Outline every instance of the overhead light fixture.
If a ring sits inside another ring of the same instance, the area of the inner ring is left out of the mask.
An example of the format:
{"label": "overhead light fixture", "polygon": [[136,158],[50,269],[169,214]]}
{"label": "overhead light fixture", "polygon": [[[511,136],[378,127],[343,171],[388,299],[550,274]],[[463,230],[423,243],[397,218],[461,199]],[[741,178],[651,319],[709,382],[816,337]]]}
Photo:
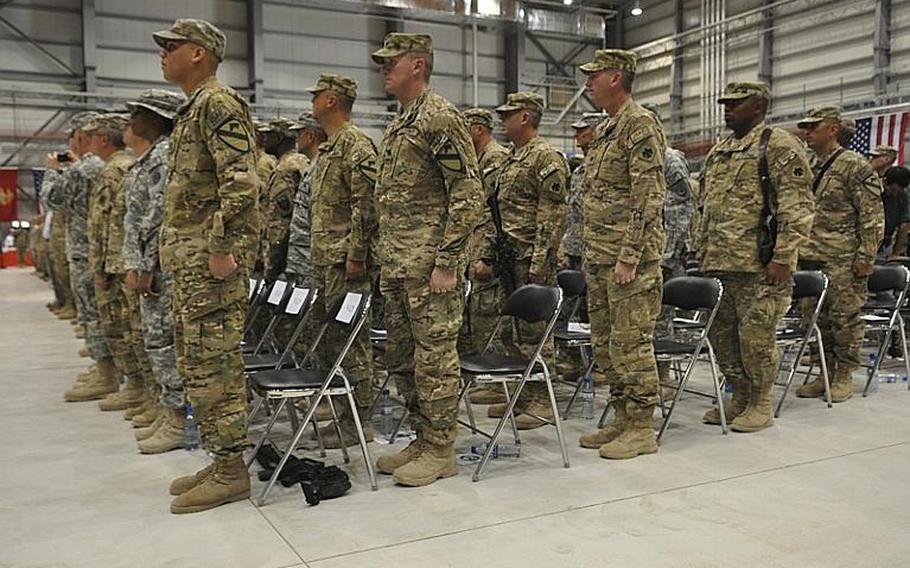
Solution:
{"label": "overhead light fixture", "polygon": [[641,5],[640,0],[636,0],[633,5],[630,11],[630,14],[635,17],[641,16],[643,13],[643,9]]}
{"label": "overhead light fixture", "polygon": [[563,0],[563,4],[567,6],[571,6],[573,4],[574,0]]}

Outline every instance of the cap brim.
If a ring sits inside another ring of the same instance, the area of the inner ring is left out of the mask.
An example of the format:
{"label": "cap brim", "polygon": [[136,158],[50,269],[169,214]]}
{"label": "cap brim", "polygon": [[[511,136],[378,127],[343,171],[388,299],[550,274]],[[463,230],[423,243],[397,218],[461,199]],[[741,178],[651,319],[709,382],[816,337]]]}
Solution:
{"label": "cap brim", "polygon": [[579,121],[572,124],[571,127],[574,129],[579,130],[594,126],[594,124],[591,124],[584,122]]}
{"label": "cap brim", "polygon": [[172,30],[164,30],[152,33],[153,38],[158,45],[163,48],[165,47],[164,42],[171,41],[189,41],[186,37],[171,31]]}
{"label": "cap brim", "polygon": [[526,108],[521,106],[508,104],[504,104],[493,110],[499,114],[517,111]]}
{"label": "cap brim", "polygon": [[803,128],[811,124],[816,124],[823,121],[825,119],[822,117],[805,117],[798,121],[796,126],[799,128]]}
{"label": "cap brim", "polygon": [[590,62],[585,64],[579,65],[578,68],[582,73],[587,74],[591,74],[606,68],[602,64],[594,62]]}
{"label": "cap brim", "polygon": [[314,85],[305,89],[308,92],[312,94],[317,94],[328,89]]}
{"label": "cap brim", "polygon": [[371,57],[374,62],[381,65],[385,63],[389,59],[396,57],[405,52],[402,50],[397,50],[393,49],[381,48],[371,54]]}
{"label": "cap brim", "polygon": [[138,101],[130,101],[126,103],[128,109],[132,110],[135,108],[143,108],[172,121],[176,114],[176,111],[167,111],[163,109],[155,107],[146,103]]}

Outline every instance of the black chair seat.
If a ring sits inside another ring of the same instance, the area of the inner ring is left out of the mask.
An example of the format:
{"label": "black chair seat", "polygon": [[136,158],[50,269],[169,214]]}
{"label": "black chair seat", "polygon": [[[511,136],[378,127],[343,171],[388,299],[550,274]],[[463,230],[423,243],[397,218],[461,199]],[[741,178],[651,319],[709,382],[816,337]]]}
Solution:
{"label": "black chair seat", "polygon": [[[328,374],[328,370],[316,369],[306,369],[291,368],[285,369],[264,371],[257,373],[251,377],[251,382],[256,389],[265,391],[286,390],[299,390],[313,388],[319,388],[325,380]],[[331,379],[330,388],[339,388],[344,387],[344,381],[339,375]]]}
{"label": "black chair seat", "polygon": [[784,328],[786,329],[781,329],[776,332],[776,339],[779,341],[794,340],[798,340],[802,339],[806,335],[805,331],[800,329],[794,328]]}
{"label": "black chair seat", "polygon": [[570,331],[566,328],[554,330],[553,335],[557,341],[569,342],[590,341],[591,339],[591,335],[590,331]]}
{"label": "black chair seat", "polygon": [[[277,364],[280,358],[280,354],[268,353],[267,354],[251,355],[244,355],[244,369],[246,372],[253,371],[260,371],[274,368]],[[285,367],[289,367],[294,365],[289,356],[282,366]]]}
{"label": "black chair seat", "polygon": [[896,306],[895,301],[881,300],[872,299],[867,302],[863,307],[863,311],[875,311],[894,310]]}
{"label": "black chair seat", "polygon": [[496,375],[519,374],[523,373],[528,364],[528,360],[521,357],[503,355],[496,353],[488,353],[484,355],[478,355],[468,356],[461,358],[461,369],[465,372],[476,375],[487,374]]}
{"label": "black chair seat", "polygon": [[705,328],[705,323],[698,321],[682,318],[674,318],[672,325],[673,329],[678,330],[697,330]]}
{"label": "black chair seat", "polygon": [[696,343],[691,343],[668,340],[657,340],[653,343],[655,355],[685,355],[694,353]]}

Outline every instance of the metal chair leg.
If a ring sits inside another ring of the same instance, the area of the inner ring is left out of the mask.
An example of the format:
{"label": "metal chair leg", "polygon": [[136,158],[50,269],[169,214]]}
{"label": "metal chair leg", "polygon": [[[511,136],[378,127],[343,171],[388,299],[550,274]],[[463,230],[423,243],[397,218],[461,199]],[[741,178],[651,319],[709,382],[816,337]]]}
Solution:
{"label": "metal chair leg", "polygon": [[551,380],[545,370],[545,381],[553,413],[555,426],[557,431],[557,436],[562,454],[564,466],[566,468],[570,468],[568,451],[563,431],[562,424]]}
{"label": "metal chair leg", "polygon": [[357,409],[356,402],[350,390],[346,390],[346,394],[349,406],[352,413],[353,419],[359,442],[368,472],[372,490],[375,491],[378,489],[378,485],[371,457],[369,452],[367,443],[360,418]]}
{"label": "metal chair leg", "polygon": [[[715,388],[715,393],[717,397],[717,403],[723,436],[728,434],[728,425],[726,419],[723,397],[723,386],[718,374],[716,366],[712,362],[711,366],[712,376]],[[709,358],[713,352],[709,351]]]}
{"label": "metal chair leg", "polygon": [[264,444],[269,433],[277,420],[282,406],[286,403],[287,399],[282,399],[278,411],[273,412],[269,420],[263,433],[255,445],[245,462],[247,469],[251,466],[261,448]]}
{"label": "metal chair leg", "polygon": [[[520,444],[521,443],[519,431],[516,424],[515,419],[514,412],[510,416],[510,424],[512,431],[513,435],[513,439],[516,444]],[[507,400],[511,397],[508,391],[507,382],[501,383],[505,395]]]}
{"label": "metal chair leg", "polygon": [[327,399],[332,415],[332,423],[339,440],[343,457],[343,461],[346,465],[350,463],[350,458],[348,454],[345,440],[341,429],[336,410],[330,396],[326,395],[325,398]]}
{"label": "metal chair leg", "polygon": [[788,372],[788,376],[785,382],[783,392],[775,408],[774,417],[779,418],[784,401],[789,391],[796,374],[798,363],[804,352],[809,339],[815,332],[815,330],[810,330],[807,335],[806,339],[802,341]]}
{"label": "metal chair leg", "polygon": [[499,420],[493,433],[491,436],[486,449],[472,476],[472,481],[477,482],[486,466],[496,445],[507,420],[510,420],[520,395],[530,375],[530,371],[527,371],[522,377],[517,386],[514,393],[510,396],[503,417]]}
{"label": "metal chair leg", "polygon": [[885,354],[887,347],[890,343],[890,339],[892,334],[893,326],[887,329],[877,351],[876,357],[873,363],[872,367],[869,371],[865,387],[862,396],[867,398],[872,381],[877,378],[877,376],[880,366]]}

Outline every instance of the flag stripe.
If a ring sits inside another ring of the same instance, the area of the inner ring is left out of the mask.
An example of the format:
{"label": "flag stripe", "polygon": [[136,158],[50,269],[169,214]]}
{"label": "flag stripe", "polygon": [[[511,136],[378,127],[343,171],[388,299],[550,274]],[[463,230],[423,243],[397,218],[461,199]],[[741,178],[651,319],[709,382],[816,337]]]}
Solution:
{"label": "flag stripe", "polygon": [[897,164],[902,166],[905,162],[904,156],[906,145],[905,141],[910,120],[910,112],[902,112],[888,114],[856,118],[857,131],[849,146],[850,149],[862,154],[867,154],[879,145],[890,145],[895,147],[898,152]]}

